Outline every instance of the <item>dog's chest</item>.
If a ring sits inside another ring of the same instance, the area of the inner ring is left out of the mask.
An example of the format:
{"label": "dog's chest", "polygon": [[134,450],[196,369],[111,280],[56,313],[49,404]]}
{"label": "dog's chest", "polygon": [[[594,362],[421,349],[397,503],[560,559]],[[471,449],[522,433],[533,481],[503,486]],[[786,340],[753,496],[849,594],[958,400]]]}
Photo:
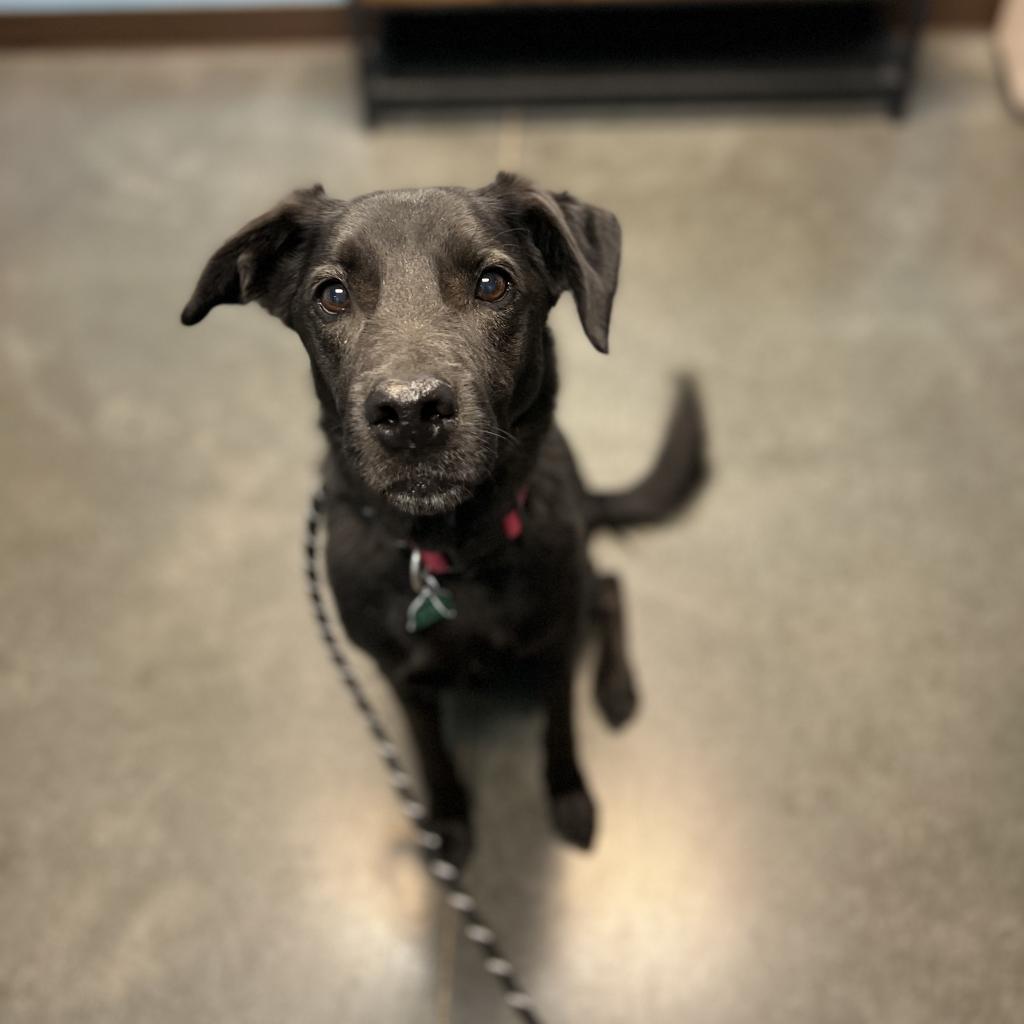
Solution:
{"label": "dog's chest", "polygon": [[500,539],[483,556],[468,563],[452,558],[456,571],[437,574],[437,583],[445,592],[452,616],[421,616],[422,623],[415,622],[415,603],[423,601],[423,581],[410,572],[411,549],[385,536],[373,521],[339,510],[332,523],[329,556],[331,580],[345,627],[352,639],[370,653],[385,660],[426,657],[470,672],[492,668],[493,664],[537,656],[554,647],[563,646],[577,628],[586,565],[583,533],[571,522],[529,520],[521,537],[511,540]]}

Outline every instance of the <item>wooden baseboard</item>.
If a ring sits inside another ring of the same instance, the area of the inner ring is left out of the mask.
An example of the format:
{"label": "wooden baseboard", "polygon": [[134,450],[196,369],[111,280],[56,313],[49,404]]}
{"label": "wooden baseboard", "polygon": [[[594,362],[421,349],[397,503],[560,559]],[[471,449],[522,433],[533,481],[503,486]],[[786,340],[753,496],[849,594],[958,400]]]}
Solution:
{"label": "wooden baseboard", "polygon": [[[0,15],[0,49],[7,47],[53,46],[57,47],[262,42],[308,39],[341,38],[352,34],[351,10],[340,7],[264,8],[97,14]],[[990,26],[997,0],[932,0],[930,23],[939,25]]]}
{"label": "wooden baseboard", "polygon": [[999,0],[930,0],[930,14],[929,21],[933,24],[944,27],[984,27],[992,25]]}
{"label": "wooden baseboard", "polygon": [[191,43],[231,43],[343,37],[350,33],[351,17],[349,9],[340,7],[267,8],[95,14],[0,15],[0,47],[157,45]]}

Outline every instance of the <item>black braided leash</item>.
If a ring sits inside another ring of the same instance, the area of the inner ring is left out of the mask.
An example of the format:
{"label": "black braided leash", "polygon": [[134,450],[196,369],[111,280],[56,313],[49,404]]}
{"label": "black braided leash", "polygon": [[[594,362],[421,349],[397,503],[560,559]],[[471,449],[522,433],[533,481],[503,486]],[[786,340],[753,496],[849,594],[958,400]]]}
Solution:
{"label": "black braided leash", "polygon": [[478,947],[482,955],[484,968],[501,986],[506,1004],[527,1024],[541,1024],[531,1000],[518,983],[512,964],[500,952],[495,934],[481,918],[474,899],[460,884],[460,869],[437,854],[442,845],[442,836],[426,826],[427,811],[413,790],[411,776],[404,770],[395,747],[340,648],[327,615],[318,569],[317,548],[318,531],[324,513],[325,497],[322,489],[313,495],[308,516],[305,553],[309,592],[322,637],[342,680],[367,724],[389,775],[390,782],[405,815],[416,830],[427,870],[445,892],[448,905],[463,917],[465,936]]}

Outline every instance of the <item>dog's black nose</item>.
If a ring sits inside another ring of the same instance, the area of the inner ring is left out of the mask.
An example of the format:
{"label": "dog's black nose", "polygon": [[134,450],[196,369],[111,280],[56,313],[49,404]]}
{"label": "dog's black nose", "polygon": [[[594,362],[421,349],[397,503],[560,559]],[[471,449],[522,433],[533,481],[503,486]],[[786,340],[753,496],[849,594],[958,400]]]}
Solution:
{"label": "dog's black nose", "polygon": [[380,384],[368,396],[364,405],[365,416],[372,432],[387,447],[395,450],[424,448],[444,444],[455,425],[458,410],[455,393],[448,384],[435,378],[419,378],[409,381],[391,381]]}

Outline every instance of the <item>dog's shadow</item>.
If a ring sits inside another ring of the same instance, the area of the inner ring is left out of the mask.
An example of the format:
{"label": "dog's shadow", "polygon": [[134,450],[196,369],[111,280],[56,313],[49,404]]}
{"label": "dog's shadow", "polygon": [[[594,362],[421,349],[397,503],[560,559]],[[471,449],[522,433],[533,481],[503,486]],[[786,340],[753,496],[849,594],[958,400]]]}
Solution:
{"label": "dog's shadow", "polygon": [[514,881],[540,877],[550,868],[551,852],[560,842],[551,825],[548,793],[544,783],[543,732],[546,718],[540,692],[528,678],[515,683],[494,682],[486,687],[448,693],[442,703],[443,727],[472,800],[474,852],[469,866],[480,869],[473,874],[500,875],[506,887]]}
{"label": "dog's shadow", "polygon": [[[496,683],[486,689],[452,692],[442,703],[444,728],[472,801],[474,849],[464,875],[465,887],[471,891],[488,923],[494,928],[504,953],[512,959],[523,981],[544,970],[537,960],[546,944],[544,933],[551,923],[552,894],[556,890],[562,842],[552,828],[547,790],[544,782],[543,733],[545,717],[539,692],[528,679],[512,684]],[[480,971],[478,951],[463,939],[442,943],[438,985],[443,991],[449,978],[454,1020],[489,1019],[476,1014],[498,997],[493,981]],[[438,901],[438,934],[445,936],[458,924],[442,901]]]}

